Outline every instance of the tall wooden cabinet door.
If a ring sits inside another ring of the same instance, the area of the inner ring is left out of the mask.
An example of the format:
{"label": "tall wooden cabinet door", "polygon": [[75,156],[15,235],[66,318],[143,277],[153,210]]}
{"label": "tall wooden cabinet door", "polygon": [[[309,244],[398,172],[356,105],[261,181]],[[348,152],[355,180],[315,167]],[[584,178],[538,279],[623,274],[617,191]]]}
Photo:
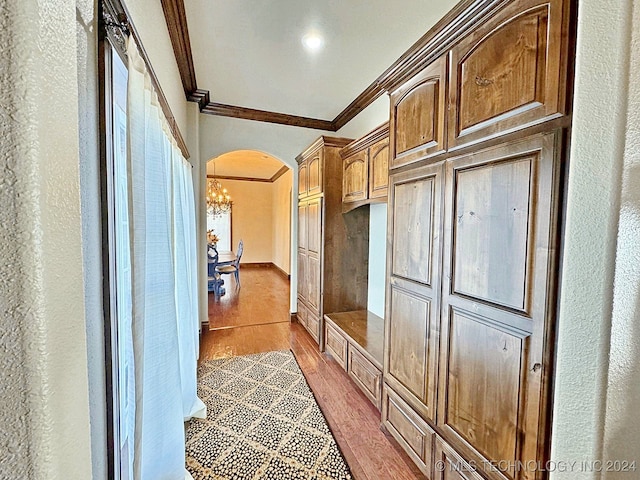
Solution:
{"label": "tall wooden cabinet door", "polygon": [[369,148],[369,199],[387,197],[389,177],[389,139],[385,138]]}
{"label": "tall wooden cabinet door", "polygon": [[309,254],[314,254],[319,257],[322,247],[322,198],[317,198],[308,202],[307,211],[307,236],[308,240],[307,247]]}
{"label": "tall wooden cabinet door", "polygon": [[322,151],[319,151],[306,161],[308,168],[307,178],[308,182],[307,194],[310,196],[324,192],[323,191],[323,155]]}
{"label": "tall wooden cabinet door", "polygon": [[446,147],[445,123],[446,117],[446,99],[447,55],[436,60],[413,78],[396,90],[391,93],[390,132],[391,158],[391,168],[399,167],[435,155],[444,151]]}
{"label": "tall wooden cabinet door", "polygon": [[486,472],[490,479],[535,479],[540,472],[514,469],[514,465],[546,460],[548,441],[546,437],[552,333],[554,326],[557,219],[559,188],[559,154],[561,146],[556,133],[531,137],[447,161],[446,172],[443,278],[450,279],[443,287],[439,391],[438,424],[441,433],[464,457],[478,465],[488,462],[500,462],[502,470]]}
{"label": "tall wooden cabinet door", "polygon": [[494,17],[463,40],[452,51],[452,63],[450,84],[449,149],[502,134],[562,115],[566,112],[566,97],[568,42],[569,0],[520,0],[511,3]]}
{"label": "tall wooden cabinet door", "polygon": [[307,196],[308,192],[308,161],[304,161],[299,164],[299,179],[298,192],[299,198]]}
{"label": "tall wooden cabinet door", "polygon": [[363,150],[343,160],[343,190],[342,199],[343,203],[359,201],[367,199],[368,191],[368,154],[367,150]]}
{"label": "tall wooden cabinet door", "polygon": [[389,201],[392,214],[388,216],[390,236],[387,269],[389,273],[386,308],[384,375],[385,382],[425,418],[435,422],[436,400],[437,363],[440,294],[441,240],[441,204],[443,177],[443,167],[441,163],[405,173],[391,176]]}

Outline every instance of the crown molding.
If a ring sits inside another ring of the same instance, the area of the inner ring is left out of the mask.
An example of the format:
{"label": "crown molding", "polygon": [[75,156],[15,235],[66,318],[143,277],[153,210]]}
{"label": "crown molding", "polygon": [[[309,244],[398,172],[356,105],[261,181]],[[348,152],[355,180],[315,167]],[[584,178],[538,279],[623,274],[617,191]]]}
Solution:
{"label": "crown molding", "polygon": [[231,105],[209,102],[200,112],[213,115],[244,119],[272,123],[330,131],[335,131],[333,123],[330,121],[292,115]]}
{"label": "crown molding", "polygon": [[247,181],[269,183],[273,183],[288,171],[290,169],[284,164],[280,169],[273,174],[270,178],[248,177],[239,176],[217,175],[212,175],[208,174],[206,178],[214,178],[224,180]]}
{"label": "crown molding", "polygon": [[187,99],[198,103],[202,113],[272,123],[336,132],[382,95],[390,92],[409,79],[433,60],[447,51],[473,28],[496,10],[514,0],[462,0],[457,4],[439,21],[332,120],[317,119],[281,113],[210,102],[208,90],[197,89],[190,45],[185,44],[189,40],[183,0],[162,0],[163,7],[181,76]]}

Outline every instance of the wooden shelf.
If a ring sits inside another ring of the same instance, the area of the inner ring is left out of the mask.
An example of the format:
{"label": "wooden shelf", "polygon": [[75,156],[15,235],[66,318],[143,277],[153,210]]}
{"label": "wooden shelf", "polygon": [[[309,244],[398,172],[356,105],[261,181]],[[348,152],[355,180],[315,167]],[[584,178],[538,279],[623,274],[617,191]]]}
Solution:
{"label": "wooden shelf", "polygon": [[367,310],[354,311],[338,313],[333,313],[325,315],[325,319],[328,319],[365,352],[366,352],[375,366],[382,370],[383,360],[384,328],[384,320],[380,317]]}

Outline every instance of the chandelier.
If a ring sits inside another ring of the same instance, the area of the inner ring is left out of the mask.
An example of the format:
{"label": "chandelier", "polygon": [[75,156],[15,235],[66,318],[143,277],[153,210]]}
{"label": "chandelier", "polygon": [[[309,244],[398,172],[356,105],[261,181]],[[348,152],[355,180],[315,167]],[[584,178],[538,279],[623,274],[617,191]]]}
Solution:
{"label": "chandelier", "polygon": [[207,206],[207,211],[214,216],[224,214],[230,211],[232,204],[231,197],[228,193],[227,189],[222,187],[221,183],[215,178],[207,178],[207,192],[206,196]]}

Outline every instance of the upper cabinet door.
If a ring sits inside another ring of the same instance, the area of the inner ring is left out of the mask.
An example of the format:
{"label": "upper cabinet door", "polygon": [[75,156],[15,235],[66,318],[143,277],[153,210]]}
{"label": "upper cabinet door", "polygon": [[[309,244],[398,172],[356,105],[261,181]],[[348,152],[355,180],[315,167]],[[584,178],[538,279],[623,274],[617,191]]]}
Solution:
{"label": "upper cabinet door", "polygon": [[323,192],[323,177],[322,179],[323,169],[322,152],[320,151],[315,154],[308,160],[306,162],[308,166],[308,188],[307,192],[309,196],[321,193]]}
{"label": "upper cabinet door", "polygon": [[452,63],[450,85],[449,149],[466,144],[473,143],[535,124],[564,114],[566,110],[567,36],[562,33],[567,32],[569,0],[522,0],[511,3],[483,26],[461,41],[452,51]]}
{"label": "upper cabinet door", "polygon": [[369,150],[369,199],[384,197],[388,196],[387,195],[389,176],[389,139],[385,138],[372,146]]}
{"label": "upper cabinet door", "polygon": [[446,91],[447,57],[443,56],[431,64],[417,75],[391,94],[390,131],[391,152],[392,156],[391,167],[395,168],[435,155],[444,151],[446,147],[445,127],[446,123]]}
{"label": "upper cabinet door", "polygon": [[367,150],[363,150],[343,160],[343,187],[342,202],[347,203],[365,200],[367,199],[368,189],[367,181],[368,175],[368,165]]}
{"label": "upper cabinet door", "polygon": [[308,166],[307,161],[304,161],[299,164],[299,184],[298,188],[299,198],[306,197],[308,190]]}

